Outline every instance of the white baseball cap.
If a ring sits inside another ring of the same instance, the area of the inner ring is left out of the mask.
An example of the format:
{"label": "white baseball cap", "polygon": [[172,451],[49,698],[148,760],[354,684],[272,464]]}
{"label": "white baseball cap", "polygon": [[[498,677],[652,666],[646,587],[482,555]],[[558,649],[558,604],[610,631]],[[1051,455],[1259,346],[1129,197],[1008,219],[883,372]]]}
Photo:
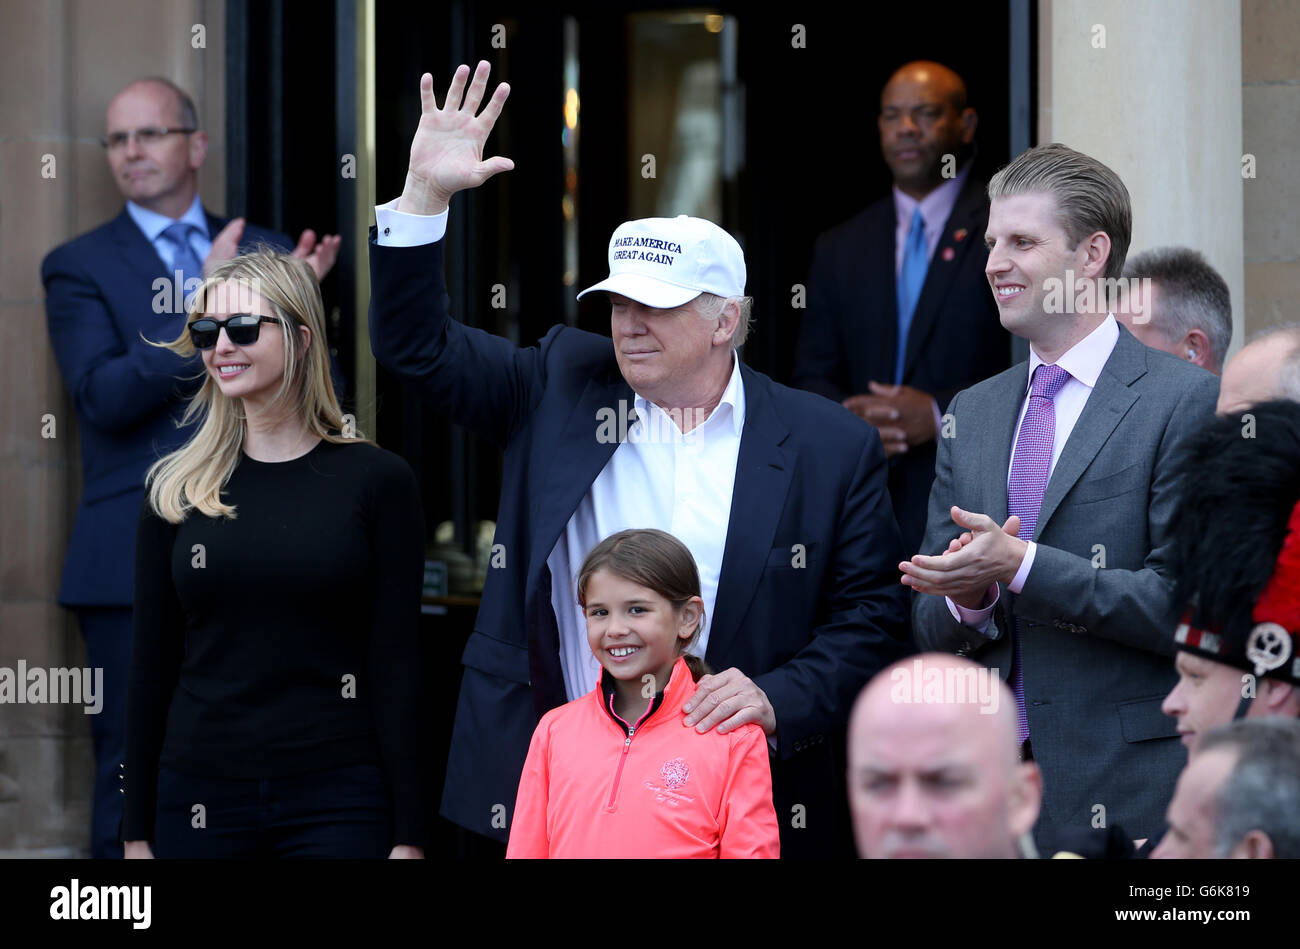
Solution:
{"label": "white baseball cap", "polygon": [[680,215],[674,218],[648,218],[625,222],[615,230],[609,244],[609,277],[577,294],[578,298],[595,291],[617,293],[650,307],[673,308],[685,304],[704,291],[724,297],[744,296],[746,270],[743,253],[737,241],[724,230],[708,220]]}

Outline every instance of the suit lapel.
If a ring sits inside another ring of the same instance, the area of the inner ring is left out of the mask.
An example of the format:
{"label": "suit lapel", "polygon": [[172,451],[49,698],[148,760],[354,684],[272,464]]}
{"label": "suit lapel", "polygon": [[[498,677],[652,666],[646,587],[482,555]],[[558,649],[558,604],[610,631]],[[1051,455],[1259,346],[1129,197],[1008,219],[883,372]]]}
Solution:
{"label": "suit lapel", "polygon": [[137,277],[144,281],[144,286],[151,286],[157,278],[167,276],[167,265],[124,208],[122,212],[109,224],[114,245],[123,260],[126,267]]}
{"label": "suit lapel", "polygon": [[[601,377],[592,377],[557,433],[538,433],[545,443],[562,447],[552,454],[549,468],[540,476],[541,490],[534,495],[532,545],[527,579],[524,623],[537,634],[529,649],[530,674],[535,705],[538,715],[567,701],[559,656],[559,630],[551,600],[554,578],[550,577],[547,561],[568,521],[625,436],[627,423],[622,421],[633,408],[633,391],[616,371]],[[615,412],[611,439],[601,440],[607,430],[601,430],[602,409]]]}
{"label": "suit lapel", "polygon": [[[981,442],[981,484],[986,485],[989,492],[985,500],[985,512],[1001,526],[1008,516],[1007,480],[1010,467],[1016,426],[1028,384],[1028,361],[1015,366],[1015,371],[1008,374],[1001,391],[990,396],[987,435]],[[970,426],[973,419],[965,421],[957,419],[959,437],[962,424]]]}
{"label": "suit lapel", "polygon": [[706,658],[718,668],[728,664],[721,658],[728,654],[763,573],[784,508],[796,461],[795,453],[781,446],[790,432],[778,416],[772,398],[772,382],[741,363],[740,369],[745,390],[746,414],[737,461],[728,529]]}
{"label": "suit lapel", "polygon": [[1096,456],[1112,433],[1138,398],[1129,386],[1147,370],[1144,347],[1121,327],[1119,338],[1085,404],[1084,408],[1061,453],[1045,491],[1034,535],[1036,541],[1064,498]]}
{"label": "suit lapel", "polygon": [[[945,225],[939,242],[931,259],[909,330],[905,356],[903,377],[905,381],[934,326],[946,297],[955,282],[953,278],[971,247],[983,239],[984,226],[979,223],[983,208],[983,184],[969,175]],[[894,307],[897,312],[896,293]]]}
{"label": "suit lapel", "polygon": [[[866,336],[864,349],[869,353],[867,371],[869,379],[889,383],[893,378],[893,365],[897,336],[897,298],[895,264],[896,215],[892,194],[874,207],[875,211],[864,220],[857,244],[862,250],[862,272],[860,277],[847,277],[842,284],[852,296],[852,312],[859,314],[857,322],[859,332]],[[867,315],[872,313],[884,315],[872,318]]]}
{"label": "suit lapel", "polygon": [[[150,287],[158,277],[171,277],[167,270],[167,262],[162,259],[152,243],[145,236],[125,209],[109,224],[114,245],[118,250],[129,269],[137,276],[145,280]],[[209,230],[209,240],[213,240],[228,221],[213,215],[205,209],[204,213]]]}
{"label": "suit lapel", "polygon": [[[634,409],[634,396],[630,386],[616,371],[612,376],[590,378],[581,396],[569,414],[553,444],[564,446],[563,450],[553,453],[541,490],[536,496],[533,564],[544,564],[566,524],[623,439],[631,423],[623,421]],[[609,426],[602,428],[602,421],[610,410],[616,415]],[[612,439],[599,440],[607,431],[613,434]]]}
{"label": "suit lapel", "polygon": [[871,377],[882,382],[893,382],[893,360],[898,347],[898,276],[894,262],[898,224],[892,193],[884,204],[884,212],[871,223],[871,233],[868,237],[872,251],[868,264],[868,278],[855,282],[862,297],[861,312],[882,311],[887,317],[879,323],[879,338],[875,345],[875,355],[871,361]]}

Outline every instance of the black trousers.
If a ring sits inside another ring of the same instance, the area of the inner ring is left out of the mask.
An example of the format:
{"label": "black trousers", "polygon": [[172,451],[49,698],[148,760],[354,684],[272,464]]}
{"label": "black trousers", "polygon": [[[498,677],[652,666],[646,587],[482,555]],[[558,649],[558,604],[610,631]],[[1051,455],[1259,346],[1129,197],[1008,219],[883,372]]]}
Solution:
{"label": "black trousers", "polygon": [[89,668],[103,670],[101,708],[98,713],[89,715],[95,759],[95,781],[93,795],[91,838],[91,855],[97,859],[122,858],[123,848],[118,838],[123,808],[119,771],[124,755],[125,729],[125,705],[132,634],[132,611],[129,606],[77,609],[80,628],[86,647]]}
{"label": "black trousers", "polygon": [[386,858],[393,847],[392,810],[385,781],[378,765],[367,764],[285,777],[252,779],[186,775],[162,765],[159,769],[154,851],[156,858]]}

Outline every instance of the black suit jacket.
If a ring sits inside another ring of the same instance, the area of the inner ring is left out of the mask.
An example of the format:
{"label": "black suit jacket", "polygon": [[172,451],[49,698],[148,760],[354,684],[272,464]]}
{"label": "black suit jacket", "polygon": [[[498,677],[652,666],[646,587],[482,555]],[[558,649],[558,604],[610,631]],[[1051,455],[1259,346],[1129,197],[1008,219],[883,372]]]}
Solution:
{"label": "black suit jacket", "polygon": [[[822,234],[816,243],[809,279],[807,311],[803,319],[792,384],[840,401],[849,396],[868,392],[868,381],[890,383],[894,380],[897,343],[895,211],[892,192],[849,220]],[[909,330],[902,383],[933,395],[942,414],[956,392],[1011,366],[1011,339],[1000,323],[996,303],[984,273],[987,252],[983,242],[989,209],[983,182],[968,176],[935,249]],[[891,459],[889,488],[907,557],[918,551],[924,534],[928,496],[934,476],[936,442],[932,441]]]}
{"label": "black suit jacket", "polygon": [[[782,825],[782,856],[851,854],[851,830],[846,822],[843,731],[853,699],[871,676],[905,652],[905,592],[898,579],[899,542],[886,491],[885,461],[880,439],[868,425],[824,399],[780,385],[741,364],[746,411],[735,475],[735,487],[706,659],[715,670],[736,666],[766,692],[776,713],[778,748],[772,759],[774,803]],[[442,803],[442,815],[478,833],[505,839],[529,742],[541,715],[566,701],[547,559],[572,514],[619,445],[599,436],[601,410],[629,410],[635,395],[620,373],[610,338],[559,325],[526,349],[449,318],[444,286],[442,242],[407,248],[379,247],[372,238],[370,332],[376,360],[418,389],[429,405],[502,448],[505,454],[495,544],[503,545],[504,562],[489,570],[474,630],[463,653],[464,669]]]}

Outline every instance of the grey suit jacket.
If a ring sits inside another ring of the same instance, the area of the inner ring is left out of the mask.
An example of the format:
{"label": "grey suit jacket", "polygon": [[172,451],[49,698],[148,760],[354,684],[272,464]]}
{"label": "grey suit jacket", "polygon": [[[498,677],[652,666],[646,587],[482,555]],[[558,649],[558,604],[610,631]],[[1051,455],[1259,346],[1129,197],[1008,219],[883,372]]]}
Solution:
{"label": "grey suit jacket", "polygon": [[[1176,681],[1172,663],[1175,616],[1168,565],[1179,496],[1175,463],[1187,437],[1214,411],[1219,380],[1202,369],[1142,345],[1121,325],[1119,339],[1060,455],[1046,490],[1033,540],[1039,544],[1031,570],[1018,597],[1000,584],[997,608],[985,635],[956,621],[943,597],[918,594],[913,601],[914,636],[921,648],[969,655],[1008,676],[1011,662],[1011,613],[1019,620],[1026,707],[1033,753],[1045,777],[1043,819],[1054,825],[1079,827],[1121,825],[1133,837],[1147,836],[1164,828],[1164,813],[1185,758],[1172,720],[1159,711],[1161,702]],[[950,404],[951,437],[940,437],[923,552],[938,555],[960,531],[949,517],[950,506],[987,514],[1000,524],[1007,518],[1007,482],[1013,438],[1028,381],[1028,361],[961,392]]]}

